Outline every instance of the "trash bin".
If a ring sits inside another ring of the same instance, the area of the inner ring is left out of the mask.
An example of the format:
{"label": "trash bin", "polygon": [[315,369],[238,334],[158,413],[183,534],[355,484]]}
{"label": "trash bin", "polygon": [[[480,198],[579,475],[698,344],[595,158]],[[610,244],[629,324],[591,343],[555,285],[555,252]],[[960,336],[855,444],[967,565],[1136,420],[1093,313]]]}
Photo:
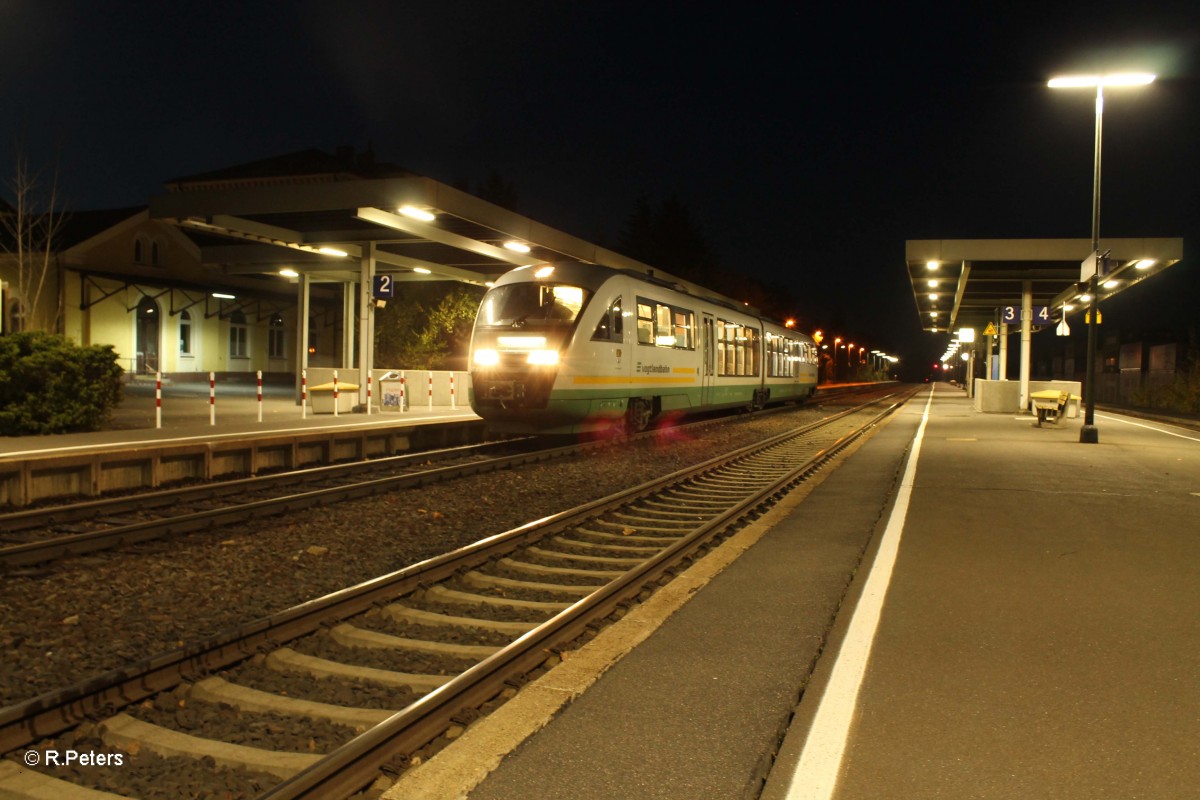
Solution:
{"label": "trash bin", "polygon": [[401,373],[394,371],[388,371],[379,377],[380,394],[379,403],[381,411],[388,412],[398,412],[407,410],[408,402],[404,392],[404,379]]}
{"label": "trash bin", "polygon": [[[330,382],[310,387],[309,392],[311,407],[314,413],[334,413],[334,383]],[[352,383],[338,382],[337,413],[350,413],[357,403],[358,385]]]}

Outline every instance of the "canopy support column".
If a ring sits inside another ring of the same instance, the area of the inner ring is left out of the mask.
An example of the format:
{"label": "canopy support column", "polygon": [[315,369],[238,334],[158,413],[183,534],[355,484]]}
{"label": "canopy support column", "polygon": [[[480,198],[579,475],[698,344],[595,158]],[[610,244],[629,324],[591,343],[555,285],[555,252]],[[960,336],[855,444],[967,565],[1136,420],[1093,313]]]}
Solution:
{"label": "canopy support column", "polygon": [[1022,413],[1028,411],[1030,399],[1029,385],[1031,368],[1032,305],[1032,281],[1026,280],[1022,282],[1022,302],[1021,319],[1020,370],[1019,374],[1020,386],[1019,392],[1020,398],[1020,409]]}

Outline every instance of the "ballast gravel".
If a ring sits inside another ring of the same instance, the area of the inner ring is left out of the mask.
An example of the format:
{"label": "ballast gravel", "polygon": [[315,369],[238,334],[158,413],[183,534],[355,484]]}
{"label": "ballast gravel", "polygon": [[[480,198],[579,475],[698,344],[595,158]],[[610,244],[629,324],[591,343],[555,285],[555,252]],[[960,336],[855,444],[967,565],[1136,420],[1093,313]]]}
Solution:
{"label": "ballast gravel", "polygon": [[616,444],[580,455],[354,501],[307,512],[150,542],[6,573],[0,585],[0,704],[8,705],[179,646],[454,549],[703,461],[718,454],[815,421],[827,413],[815,407],[798,407],[779,414],[741,417],[705,427],[660,433],[658,437]]}
{"label": "ballast gravel", "polygon": [[8,705],[215,634],[314,598],[399,569],[537,519],[690,466],[724,452],[812,422],[827,414],[814,406],[803,406],[772,415],[736,418],[702,428],[662,432],[655,438],[620,443],[576,456],[330,506],[316,510],[162,540],[9,572],[0,583],[0,706]]}

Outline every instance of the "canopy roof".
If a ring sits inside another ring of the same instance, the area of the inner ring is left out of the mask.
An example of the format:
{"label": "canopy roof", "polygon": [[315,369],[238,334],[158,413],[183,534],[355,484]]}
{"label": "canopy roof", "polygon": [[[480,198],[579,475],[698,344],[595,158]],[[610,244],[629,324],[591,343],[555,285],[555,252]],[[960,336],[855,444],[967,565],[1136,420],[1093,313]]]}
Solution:
{"label": "canopy roof", "polygon": [[[1000,310],[1007,306],[1021,307],[1024,285],[1029,284],[1033,306],[1049,306],[1054,319],[1062,319],[1064,304],[1082,308],[1077,299],[1086,287],[1082,266],[1093,250],[1090,239],[964,239],[960,240],[910,240],[906,242],[906,266],[922,328],[936,333],[968,328],[982,329],[990,322],[1000,322]],[[1114,238],[1100,240],[1100,254],[1107,254],[1108,269],[1099,292],[1100,300],[1110,297],[1178,262],[1182,257],[1182,238]]]}
{"label": "canopy roof", "polygon": [[361,257],[372,255],[378,273],[390,273],[396,281],[453,280],[483,285],[516,266],[547,261],[575,260],[651,275],[706,295],[706,291],[644,264],[555,229],[473,195],[392,165],[376,163],[369,154],[303,152],[168,182],[169,194],[151,198],[150,217],[180,225],[200,247],[204,264],[219,264],[228,273],[272,275],[284,268],[306,273],[314,281],[359,281]]}

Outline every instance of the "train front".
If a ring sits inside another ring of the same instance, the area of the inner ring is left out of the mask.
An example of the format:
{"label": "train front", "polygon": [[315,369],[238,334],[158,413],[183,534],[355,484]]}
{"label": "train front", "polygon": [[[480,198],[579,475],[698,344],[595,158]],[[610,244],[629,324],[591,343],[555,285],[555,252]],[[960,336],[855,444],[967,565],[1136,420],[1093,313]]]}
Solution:
{"label": "train front", "polygon": [[579,280],[571,280],[571,267],[537,265],[515,269],[500,277],[482,300],[472,333],[470,361],[471,385],[470,402],[474,412],[487,421],[490,430],[506,433],[569,433],[575,430],[577,413],[572,403],[555,390],[572,337],[592,292]]}

